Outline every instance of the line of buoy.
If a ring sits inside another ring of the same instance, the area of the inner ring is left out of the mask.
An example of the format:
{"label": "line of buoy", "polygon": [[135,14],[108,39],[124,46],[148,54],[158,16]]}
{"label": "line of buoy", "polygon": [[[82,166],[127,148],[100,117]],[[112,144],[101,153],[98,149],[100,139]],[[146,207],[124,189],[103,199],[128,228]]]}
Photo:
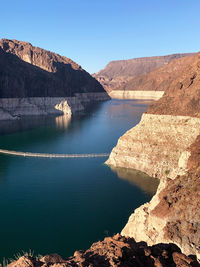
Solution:
{"label": "line of buoy", "polygon": [[8,150],[0,149],[0,153],[5,154],[18,156],[29,157],[35,157],[52,158],[89,158],[104,157],[108,157],[109,155],[109,153],[105,153],[83,154],[59,154],[41,153],[24,152],[16,151],[12,151]]}

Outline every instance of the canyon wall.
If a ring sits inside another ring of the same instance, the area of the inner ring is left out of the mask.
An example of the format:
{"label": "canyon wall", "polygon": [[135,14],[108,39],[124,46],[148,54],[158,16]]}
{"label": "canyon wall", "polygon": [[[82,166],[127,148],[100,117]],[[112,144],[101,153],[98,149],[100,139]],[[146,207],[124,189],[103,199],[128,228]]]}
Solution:
{"label": "canyon wall", "polygon": [[121,233],[122,235],[135,238],[137,242],[144,241],[151,245],[159,243],[173,243],[179,246],[186,255],[195,254],[200,260],[200,214],[199,203],[200,155],[200,113],[199,109],[200,105],[200,54],[195,55],[187,58],[178,59],[169,64],[176,64],[176,74],[161,99],[153,103],[148,109],[147,114],[144,114],[139,124],[124,134],[119,140],[116,147],[112,151],[108,160],[106,163],[112,166],[138,169],[152,176],[160,179],[160,184],[156,194],[149,203],[143,205],[134,211]]}

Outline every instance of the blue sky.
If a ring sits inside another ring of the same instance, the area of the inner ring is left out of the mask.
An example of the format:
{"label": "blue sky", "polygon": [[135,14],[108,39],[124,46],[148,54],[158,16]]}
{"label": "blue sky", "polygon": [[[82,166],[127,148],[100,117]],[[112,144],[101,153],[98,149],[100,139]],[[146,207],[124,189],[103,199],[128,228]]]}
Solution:
{"label": "blue sky", "polygon": [[192,52],[199,51],[200,43],[200,36],[199,32],[200,26],[200,0],[89,0],[17,0],[12,0],[6,1],[0,0],[0,38],[16,39],[30,42],[34,45],[53,51],[70,58],[79,64],[90,73],[98,71],[104,67],[111,60],[127,59],[131,58],[147,56],[163,55],[182,52]]}

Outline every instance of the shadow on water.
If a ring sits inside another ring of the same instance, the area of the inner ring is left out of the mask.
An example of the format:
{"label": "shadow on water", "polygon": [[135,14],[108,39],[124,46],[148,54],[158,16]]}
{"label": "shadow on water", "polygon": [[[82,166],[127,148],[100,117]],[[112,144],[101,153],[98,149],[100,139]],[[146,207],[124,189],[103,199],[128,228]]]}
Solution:
{"label": "shadow on water", "polygon": [[124,168],[114,167],[110,167],[112,171],[116,173],[118,177],[118,178],[123,179],[127,181],[133,185],[138,187],[143,191],[148,194],[153,196],[156,192],[157,188],[159,184],[159,180],[155,178],[151,177],[146,174],[142,172],[137,170]]}
{"label": "shadow on water", "polygon": [[[0,121],[0,148],[6,148],[10,150],[14,149],[18,150],[18,145],[25,147],[30,144],[38,143],[38,144],[49,141],[54,140],[64,134],[75,134],[75,132],[79,132],[82,127],[86,122],[88,120],[90,120],[91,115],[97,111],[103,103],[98,103],[87,107],[84,111],[78,112],[72,116],[65,115],[57,116],[50,115],[46,116],[25,116],[17,120],[10,120]],[[4,135],[6,140],[10,134],[9,143],[4,141]],[[29,136],[27,138],[27,131],[29,132]],[[36,150],[32,152],[37,152]],[[15,142],[12,141],[15,140]]]}

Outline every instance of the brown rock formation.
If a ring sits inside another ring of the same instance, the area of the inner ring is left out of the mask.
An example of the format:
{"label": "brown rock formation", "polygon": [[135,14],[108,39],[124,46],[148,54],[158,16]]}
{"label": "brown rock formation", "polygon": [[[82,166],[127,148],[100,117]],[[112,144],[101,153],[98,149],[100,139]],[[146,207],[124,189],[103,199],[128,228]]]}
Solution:
{"label": "brown rock formation", "polygon": [[[128,91],[137,90],[155,90],[153,82],[149,81],[145,84],[145,88],[136,89],[140,84],[144,84],[145,76],[139,77],[144,74],[147,74],[154,70],[171,62],[172,60],[190,55],[192,54],[172,54],[174,55],[160,56],[150,57],[138,58],[127,60],[113,61],[108,64],[104,69],[93,75],[103,86],[107,92],[114,90],[124,90]],[[161,90],[163,89],[158,89]]]}
{"label": "brown rock formation", "polygon": [[2,39],[0,42],[0,98],[32,97],[44,97],[48,96],[53,97],[61,97],[72,96],[76,93],[101,92],[105,92],[102,86],[91,76],[77,64],[70,59],[40,48],[32,46],[30,43],[13,40]]}
{"label": "brown rock formation", "polygon": [[170,244],[160,244],[150,247],[144,242],[136,243],[134,239],[130,238],[126,238],[121,236],[118,234],[112,237],[108,237],[103,240],[105,241],[94,243],[87,251],[76,251],[73,257],[67,258],[61,258],[58,254],[48,255],[45,256],[39,260],[35,258],[27,256],[23,256],[16,261],[7,265],[10,267],[27,267],[50,266],[54,267],[75,266],[85,267],[89,266],[104,267],[111,266],[113,267],[118,266],[125,267],[132,266],[143,267],[147,266],[152,267],[160,267],[175,266],[180,267],[199,266],[198,262],[196,261],[195,257],[188,257],[181,253],[180,249],[176,245]]}

